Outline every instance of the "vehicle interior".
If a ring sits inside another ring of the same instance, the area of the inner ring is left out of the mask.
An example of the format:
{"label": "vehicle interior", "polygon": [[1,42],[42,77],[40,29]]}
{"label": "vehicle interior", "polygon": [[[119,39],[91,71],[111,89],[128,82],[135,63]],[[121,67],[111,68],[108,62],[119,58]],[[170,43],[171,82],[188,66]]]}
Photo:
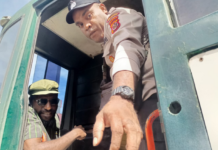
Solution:
{"label": "vehicle interior", "polygon": [[[103,61],[102,56],[102,49],[101,44],[96,44],[86,38],[74,24],[70,25],[65,22],[66,16],[68,10],[66,6],[70,0],[61,0],[47,7],[42,13],[38,31],[38,35],[36,43],[35,53],[43,57],[68,70],[69,70],[65,99],[62,118],[61,128],[62,134],[63,134],[72,129],[76,125],[82,125],[86,131],[92,130],[96,115],[99,111],[100,101],[101,96],[100,85],[102,78],[102,65]],[[74,142],[69,149],[83,149],[87,150],[96,149],[105,149],[108,145],[103,143],[106,141],[110,141],[110,133],[104,136],[102,144],[94,148],[92,145],[92,134],[90,131],[85,140]],[[107,1],[103,0],[103,2],[109,10],[112,7],[123,7],[132,8],[142,13],[143,13],[143,8],[141,0],[113,0]]]}

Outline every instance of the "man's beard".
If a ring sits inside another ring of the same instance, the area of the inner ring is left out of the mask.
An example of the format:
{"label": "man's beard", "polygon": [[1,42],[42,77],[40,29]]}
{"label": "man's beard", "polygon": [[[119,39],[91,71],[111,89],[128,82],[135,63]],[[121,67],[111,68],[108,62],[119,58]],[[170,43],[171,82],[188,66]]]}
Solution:
{"label": "man's beard", "polygon": [[39,116],[45,128],[56,128],[55,112],[51,110],[50,110],[53,115],[51,119],[47,121],[48,120],[44,120],[41,115],[44,113],[45,113],[47,112],[41,111],[39,112]]}
{"label": "man's beard", "polygon": [[[59,128],[57,128],[56,123],[55,117],[54,116],[51,120],[47,121],[41,119],[44,126],[51,139],[53,139],[57,138],[57,133],[59,133]],[[54,135],[55,132],[56,135]]]}
{"label": "man's beard", "polygon": [[54,116],[51,120],[47,121],[43,120],[40,116],[40,120],[41,119],[43,124],[45,128],[51,128],[55,129],[56,127],[56,123],[55,118]]}

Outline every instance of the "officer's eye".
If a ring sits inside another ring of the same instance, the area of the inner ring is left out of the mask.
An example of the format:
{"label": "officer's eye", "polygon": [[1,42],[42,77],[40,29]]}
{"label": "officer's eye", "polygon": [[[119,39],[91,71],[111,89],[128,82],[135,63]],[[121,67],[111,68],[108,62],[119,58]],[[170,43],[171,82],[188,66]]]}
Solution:
{"label": "officer's eye", "polygon": [[87,18],[90,19],[91,19],[92,15],[91,13],[88,13]]}

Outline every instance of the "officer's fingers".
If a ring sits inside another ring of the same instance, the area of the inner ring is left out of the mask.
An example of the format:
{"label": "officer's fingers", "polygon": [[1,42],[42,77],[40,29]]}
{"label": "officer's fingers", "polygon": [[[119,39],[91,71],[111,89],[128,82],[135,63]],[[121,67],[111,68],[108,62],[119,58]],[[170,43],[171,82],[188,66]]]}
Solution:
{"label": "officer's fingers", "polygon": [[138,150],[141,140],[142,136],[142,133],[140,128],[138,124],[136,124],[133,120],[129,119],[125,121],[124,124],[124,129],[127,135],[127,142],[126,149],[129,150]]}
{"label": "officer's fingers", "polygon": [[[139,148],[141,141],[143,137],[143,133],[140,126],[139,127],[137,131],[137,140],[136,145],[137,143],[138,147]],[[137,150],[138,150],[139,149],[137,149]]]}
{"label": "officer's fingers", "polygon": [[93,130],[93,146],[95,146],[99,145],[99,144],[101,141],[103,136],[103,132],[105,127],[103,115],[103,113],[99,112],[99,113],[96,117],[96,119]]}
{"label": "officer's fingers", "polygon": [[123,133],[123,127],[122,122],[119,118],[115,116],[111,116],[110,118],[110,122],[112,134],[110,149],[111,150],[119,150],[121,144]]}

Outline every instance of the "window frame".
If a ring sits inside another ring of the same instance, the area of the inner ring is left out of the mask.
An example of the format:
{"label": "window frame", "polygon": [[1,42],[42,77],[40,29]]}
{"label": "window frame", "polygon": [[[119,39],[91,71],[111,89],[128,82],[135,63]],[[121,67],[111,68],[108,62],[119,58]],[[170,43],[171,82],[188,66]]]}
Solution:
{"label": "window frame", "polygon": [[207,13],[203,15],[202,15],[199,17],[194,18],[190,20],[185,23],[180,21],[179,18],[180,18],[178,13],[177,11],[176,4],[175,0],[165,0],[165,4],[166,3],[169,10],[169,14],[171,18],[170,18],[173,24],[173,27],[176,28],[192,23],[197,20],[201,19],[205,17],[218,11],[218,10],[213,11],[209,13]]}
{"label": "window frame", "polygon": [[[19,150],[23,150],[24,142],[24,137],[25,129],[27,121],[28,105],[29,98],[28,95],[28,90],[29,80],[31,72],[33,60],[34,58],[34,54],[35,52],[38,32],[40,25],[41,17],[39,16],[37,20],[35,29],[34,34],[35,35],[33,41],[33,43],[31,49],[31,53],[30,55],[28,64],[27,69],[25,76],[25,81],[23,89],[24,111],[22,112],[24,112],[23,116],[24,116],[23,118],[21,127],[19,144],[18,148]],[[1,95],[1,90],[0,93]]]}
{"label": "window frame", "polygon": [[3,38],[7,31],[17,23],[20,21],[20,26],[17,33],[15,42],[12,50],[11,55],[9,59],[9,60],[5,74],[4,78],[3,76],[2,84],[0,88],[0,101],[1,103],[1,98],[5,83],[9,69],[11,65],[12,58],[14,54],[15,48],[17,44],[19,35],[20,35],[20,32],[22,28],[23,22],[25,15],[23,15],[19,17],[11,23],[10,22],[9,20],[9,24],[10,23],[5,29],[3,28],[2,32],[3,31],[0,35],[0,45]]}
{"label": "window frame", "polygon": [[[70,79],[69,78],[71,69],[67,68],[64,66],[63,66],[56,62],[52,60],[48,57],[46,57],[40,53],[36,51],[36,48],[33,52],[33,57],[31,53],[31,63],[27,65],[29,65],[28,70],[29,74],[28,75],[28,81],[26,81],[27,83],[27,87],[29,84],[29,79],[31,74],[33,61],[34,57],[34,54],[38,55],[37,57],[39,56],[47,60],[46,65],[45,71],[44,78],[45,79],[48,66],[49,65],[47,65],[49,61],[61,67],[62,68],[66,69],[68,72],[67,80],[66,85],[66,89],[64,99],[64,104],[62,104],[63,110],[64,110],[65,101],[67,97],[68,83]],[[28,90],[25,92],[28,93]],[[63,116],[63,111],[62,114]],[[24,95],[26,95],[25,93]],[[59,85],[60,87],[60,84]],[[28,97],[28,94],[27,95]]]}
{"label": "window frame", "polygon": [[[22,122],[22,126],[20,139],[19,144],[19,150],[21,150],[23,149],[24,141],[24,133],[27,121],[28,107],[29,106],[28,103],[29,99],[28,94],[29,81],[31,73],[32,67],[34,56],[34,54],[38,54],[37,55],[46,59],[48,60],[46,61],[50,61],[58,65],[67,70],[68,70],[68,75],[67,79],[66,90],[64,100],[64,104],[62,104],[63,109],[62,116],[63,116],[65,112],[64,113],[65,106],[67,102],[69,86],[70,74],[71,70],[70,69],[60,65],[49,58],[45,57],[44,55],[39,52],[37,52],[36,47],[36,42],[38,37],[36,36],[33,43],[29,60],[28,67],[26,74],[24,86],[23,92],[24,100],[24,118]],[[36,28],[35,29],[35,35],[39,34],[38,33],[38,29],[39,31],[41,17],[39,17]],[[61,124],[62,125],[63,119],[63,117],[62,117]],[[62,126],[61,125],[60,128],[61,129]],[[47,65],[46,68],[47,70]]]}

